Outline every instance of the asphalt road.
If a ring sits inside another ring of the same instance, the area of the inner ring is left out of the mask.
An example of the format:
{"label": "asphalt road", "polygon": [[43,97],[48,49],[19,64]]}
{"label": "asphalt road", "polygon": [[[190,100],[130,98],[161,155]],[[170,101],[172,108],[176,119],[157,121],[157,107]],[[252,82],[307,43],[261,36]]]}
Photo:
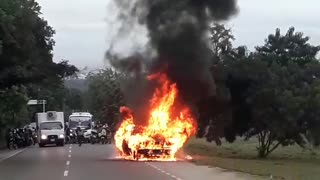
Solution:
{"label": "asphalt road", "polygon": [[63,147],[53,147],[37,148],[39,147],[28,148],[22,152],[13,152],[13,156],[9,155],[10,158],[6,159],[0,161],[0,180],[108,180],[106,179],[115,180],[204,180],[219,179],[223,180],[244,179],[256,179],[246,175],[230,172],[225,172],[214,168],[200,167],[187,162],[137,162],[121,160],[116,158],[115,149],[114,145],[97,145],[85,144],[79,148],[77,145],[67,145]]}

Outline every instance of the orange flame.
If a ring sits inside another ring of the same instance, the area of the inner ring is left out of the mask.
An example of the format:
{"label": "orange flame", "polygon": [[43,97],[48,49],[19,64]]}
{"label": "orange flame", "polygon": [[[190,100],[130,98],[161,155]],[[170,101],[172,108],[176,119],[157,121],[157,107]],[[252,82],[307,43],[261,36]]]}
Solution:
{"label": "orange flame", "polygon": [[150,112],[147,126],[136,126],[134,123],[134,119],[132,111],[126,107],[121,107],[120,111],[123,117],[123,121],[120,126],[115,135],[115,143],[122,157],[126,159],[145,160],[155,159],[158,160],[175,160],[175,156],[177,152],[191,136],[195,134],[196,130],[196,122],[192,115],[190,108],[184,105],[175,106],[175,101],[177,101],[178,91],[176,84],[170,82],[165,74],[159,73],[148,76],[148,80],[155,80],[162,86],[156,89],[150,102],[151,110]]}

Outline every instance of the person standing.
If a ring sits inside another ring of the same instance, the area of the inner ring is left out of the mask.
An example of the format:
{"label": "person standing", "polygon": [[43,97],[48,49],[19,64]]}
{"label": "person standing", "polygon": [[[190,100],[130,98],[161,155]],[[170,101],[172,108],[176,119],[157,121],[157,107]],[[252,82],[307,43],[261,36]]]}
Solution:
{"label": "person standing", "polygon": [[76,132],[77,136],[77,140],[80,147],[82,144],[83,132],[80,127],[77,127]]}

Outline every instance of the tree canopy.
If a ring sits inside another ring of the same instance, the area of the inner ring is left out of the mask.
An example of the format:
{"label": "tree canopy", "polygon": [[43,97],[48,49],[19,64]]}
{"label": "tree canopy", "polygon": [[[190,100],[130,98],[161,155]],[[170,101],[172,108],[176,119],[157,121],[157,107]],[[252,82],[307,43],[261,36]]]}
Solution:
{"label": "tree canopy", "polygon": [[120,106],[124,105],[124,101],[122,93],[120,87],[120,83],[122,79],[123,81],[124,75],[123,74],[115,71],[112,69],[108,68],[95,73],[90,73],[87,79],[88,83],[88,90],[85,97],[86,105],[91,113],[92,112],[96,120],[103,123],[108,123],[109,125],[114,127],[120,119],[119,114],[119,110]]}
{"label": "tree canopy", "polygon": [[[211,107],[206,109],[211,115],[212,122],[205,122],[209,129],[209,133],[204,134],[209,141],[215,140],[217,144],[221,143],[219,139],[225,137],[229,142],[233,142],[237,136],[242,136],[246,138],[257,137],[259,141],[258,148],[258,153],[259,157],[266,157],[280,145],[284,146],[296,143],[303,147],[307,144],[306,138],[311,138],[314,142],[319,143],[318,137],[319,121],[317,115],[319,111],[318,101],[317,97],[319,92],[318,86],[319,80],[319,63],[316,56],[320,50],[318,46],[314,46],[309,43],[309,37],[305,36],[300,32],[295,32],[295,28],[290,28],[285,35],[281,34],[278,28],[274,34],[270,34],[266,40],[264,46],[257,46],[254,52],[248,52],[244,46],[232,49],[224,56],[224,61],[214,64],[214,68],[213,75],[217,83],[217,89],[222,89],[223,93],[217,94],[220,98],[224,96],[222,105],[225,112],[213,113],[217,105]],[[225,34],[230,32],[226,29],[225,32],[214,32]],[[210,104],[217,104],[217,101]],[[228,113],[232,114],[231,119]],[[224,132],[220,132],[222,128]]]}
{"label": "tree canopy", "polygon": [[33,98],[39,98],[48,100],[50,108],[54,109],[58,108],[62,109],[63,99],[65,95],[63,83],[64,78],[75,74],[79,70],[74,66],[69,64],[68,61],[61,61],[59,64],[54,62],[52,53],[55,42],[53,38],[55,32],[51,26],[49,26],[47,21],[41,17],[41,8],[37,2],[33,0],[2,0],[0,3],[0,94],[1,98],[0,103],[0,112],[1,116],[0,125],[2,125],[0,131],[7,126],[18,126],[31,120],[28,116],[28,109],[26,105],[28,99]]}

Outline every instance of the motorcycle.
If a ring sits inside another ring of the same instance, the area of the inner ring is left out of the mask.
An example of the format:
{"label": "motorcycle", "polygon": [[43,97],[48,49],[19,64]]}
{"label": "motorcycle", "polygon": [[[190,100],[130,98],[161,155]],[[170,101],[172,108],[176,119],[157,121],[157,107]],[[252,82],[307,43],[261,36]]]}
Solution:
{"label": "motorcycle", "polygon": [[108,129],[103,129],[106,131],[104,132],[99,133],[100,139],[101,144],[111,144],[111,137],[112,139],[111,135],[111,131]]}
{"label": "motorcycle", "polygon": [[37,136],[36,132],[33,132],[32,135],[32,142],[34,147],[35,145],[36,144],[38,140],[37,139],[38,136]]}
{"label": "motorcycle", "polygon": [[14,141],[17,147],[18,148],[22,148],[24,144],[24,140],[17,130],[15,131],[14,131],[13,135]]}
{"label": "motorcycle", "polygon": [[77,136],[75,132],[70,132],[69,136],[68,134],[69,138],[69,142],[70,144],[74,144],[77,143]]}
{"label": "motorcycle", "polygon": [[106,137],[107,137],[107,140],[108,144],[111,144],[112,135],[110,131],[108,131],[108,133]]}
{"label": "motorcycle", "polygon": [[11,133],[9,139],[9,148],[8,146],[9,150],[13,149],[17,149],[18,147],[16,143],[15,142],[14,138],[13,133]]}
{"label": "motorcycle", "polygon": [[107,144],[106,136],[102,135],[100,138],[101,145],[102,144]]}
{"label": "motorcycle", "polygon": [[91,133],[90,140],[91,144],[93,144],[98,143],[98,134],[96,130],[92,130]]}

